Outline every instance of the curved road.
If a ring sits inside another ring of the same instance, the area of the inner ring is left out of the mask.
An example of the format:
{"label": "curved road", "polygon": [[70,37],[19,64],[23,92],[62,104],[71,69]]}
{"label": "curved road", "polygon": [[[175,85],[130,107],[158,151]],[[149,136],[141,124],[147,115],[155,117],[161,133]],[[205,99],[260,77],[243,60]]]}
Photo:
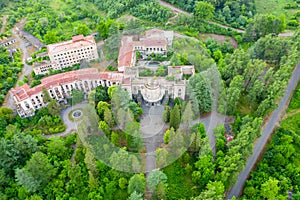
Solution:
{"label": "curved road", "polygon": [[[16,39],[17,43],[16,43],[18,48],[20,49],[22,57],[22,62],[24,65],[21,75],[17,79],[23,81],[25,75],[30,75],[32,70],[32,66],[26,64],[26,60],[28,57],[28,51],[26,46],[26,42],[19,36],[15,28],[14,28],[11,30],[14,38]],[[13,96],[8,91],[7,96],[5,102],[4,101],[3,106],[8,107],[14,110],[16,109],[15,106],[13,98]],[[17,86],[17,83],[16,84]]]}
{"label": "curved road", "polygon": [[251,171],[259,159],[262,152],[270,137],[272,133],[276,128],[278,124],[281,120],[282,116],[287,108],[290,99],[293,93],[293,91],[296,88],[300,78],[300,62],[294,71],[292,76],[286,89],[286,93],[285,94],[282,98],[278,105],[278,108],[271,114],[269,119],[267,123],[263,128],[261,137],[258,140],[253,150],[253,154],[249,157],[246,165],[244,169],[240,174],[235,185],[232,188],[228,195],[228,199],[232,198],[233,196],[238,197],[242,192],[245,182],[248,178],[250,174]]}
{"label": "curved road", "polygon": [[66,130],[63,132],[55,134],[47,135],[45,135],[45,138],[57,137],[61,137],[66,136],[73,132],[77,130],[77,126],[80,121],[74,122],[69,119],[69,112],[75,109],[84,108],[88,103],[89,102],[85,101],[81,103],[73,106],[71,106],[65,109],[60,111],[60,115],[62,118],[62,119],[66,126]]}
{"label": "curved road", "polygon": [[[175,12],[187,15],[188,16],[192,16],[192,14],[180,8],[176,7],[173,5],[164,1],[160,0],[159,3],[160,5],[168,8]],[[239,29],[233,28],[219,23],[217,22],[210,21],[206,21],[207,23],[216,25],[223,28],[230,29],[231,29],[239,33],[243,33],[246,31]]]}
{"label": "curved road", "polygon": [[[191,16],[192,14],[180,8],[176,7],[173,5],[162,0],[159,0],[159,3],[160,5],[168,8],[175,12],[187,15],[187,16]],[[211,21],[206,21],[207,23],[216,25],[223,28],[227,29],[231,29],[239,33],[245,33],[245,30],[235,28],[215,22],[210,20]],[[281,33],[277,36],[282,37],[290,37],[294,35],[294,33],[292,32],[289,32],[285,33]]]}

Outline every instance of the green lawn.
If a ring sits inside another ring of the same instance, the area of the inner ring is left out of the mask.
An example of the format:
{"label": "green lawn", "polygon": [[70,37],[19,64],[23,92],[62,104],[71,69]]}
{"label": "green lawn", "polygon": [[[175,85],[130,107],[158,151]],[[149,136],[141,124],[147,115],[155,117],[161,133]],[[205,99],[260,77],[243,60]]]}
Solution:
{"label": "green lawn", "polygon": [[298,10],[293,9],[284,9],[285,5],[289,4],[287,3],[292,3],[295,1],[293,0],[255,0],[255,2],[256,8],[258,13],[263,14],[272,14],[276,16],[278,16],[282,14],[285,14],[288,20],[290,17]]}

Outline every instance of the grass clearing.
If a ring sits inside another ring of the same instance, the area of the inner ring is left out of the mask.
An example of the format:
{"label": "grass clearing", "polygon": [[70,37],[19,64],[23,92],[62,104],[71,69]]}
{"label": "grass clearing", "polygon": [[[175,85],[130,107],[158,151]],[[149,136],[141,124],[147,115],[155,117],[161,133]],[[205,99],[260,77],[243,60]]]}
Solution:
{"label": "grass clearing", "polygon": [[288,18],[286,19],[290,19],[293,14],[298,10],[296,9],[287,9],[283,8],[289,3],[293,3],[295,1],[293,0],[255,0],[255,4],[257,12],[257,13],[264,14],[272,14],[276,16],[283,14]]}

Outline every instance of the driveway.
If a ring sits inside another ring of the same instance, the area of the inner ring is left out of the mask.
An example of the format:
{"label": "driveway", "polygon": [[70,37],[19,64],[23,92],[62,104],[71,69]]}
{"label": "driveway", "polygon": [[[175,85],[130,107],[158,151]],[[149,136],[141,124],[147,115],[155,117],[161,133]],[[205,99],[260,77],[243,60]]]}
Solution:
{"label": "driveway", "polygon": [[81,108],[85,107],[88,103],[89,102],[83,102],[83,103],[72,106],[69,107],[65,109],[60,111],[60,115],[66,126],[66,130],[64,132],[56,134],[49,135],[45,135],[46,138],[57,137],[61,137],[66,136],[73,132],[77,130],[77,124],[81,122],[80,121],[74,122],[70,120],[68,115],[70,111]]}

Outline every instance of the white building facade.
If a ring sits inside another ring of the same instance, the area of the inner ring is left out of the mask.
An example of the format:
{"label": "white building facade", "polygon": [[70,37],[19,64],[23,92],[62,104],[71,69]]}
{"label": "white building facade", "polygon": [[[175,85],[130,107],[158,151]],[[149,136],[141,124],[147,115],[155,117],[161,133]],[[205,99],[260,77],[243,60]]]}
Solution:
{"label": "white building facade", "polygon": [[51,98],[55,99],[59,102],[64,101],[69,97],[71,97],[71,93],[72,89],[80,90],[87,94],[93,89],[100,85],[104,87],[108,87],[114,85],[120,85],[123,79],[123,74],[116,72],[98,72],[98,70],[94,68],[88,68],[64,73],[55,75],[42,79],[40,85],[31,88],[26,84],[10,90],[11,94],[12,94],[17,108],[17,112],[22,118],[26,117],[33,116],[36,110],[46,106],[46,104],[43,99],[42,89],[45,88],[49,93]]}
{"label": "white building facade", "polygon": [[98,55],[96,43],[94,39],[94,36],[88,36],[84,37],[83,35],[73,36],[72,40],[54,44],[51,44],[47,46],[48,54],[52,63],[56,63],[58,67],[64,68],[67,67],[71,66],[75,64],[79,64],[83,60],[89,61],[98,59],[99,57]]}

